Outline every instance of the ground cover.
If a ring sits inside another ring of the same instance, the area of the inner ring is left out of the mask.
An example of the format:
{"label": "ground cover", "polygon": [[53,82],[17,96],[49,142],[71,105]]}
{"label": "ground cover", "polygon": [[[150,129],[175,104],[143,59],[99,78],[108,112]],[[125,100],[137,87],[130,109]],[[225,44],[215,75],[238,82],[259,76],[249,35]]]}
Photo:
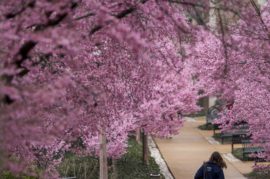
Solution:
{"label": "ground cover", "polygon": [[198,128],[201,130],[213,130],[213,125],[211,124],[201,124],[203,125],[199,125]]}
{"label": "ground cover", "polygon": [[[149,159],[149,165],[144,165],[142,161],[142,145],[137,143],[134,138],[130,138],[128,142],[128,151],[123,157],[116,161],[116,168],[117,178],[122,179],[149,179],[151,174],[160,174],[160,170],[154,159],[151,156]],[[98,175],[99,169],[98,159],[93,157],[79,157],[68,153],[58,169],[60,174],[64,177],[68,177],[77,176],[77,179],[86,179],[84,178],[98,179]],[[25,176],[16,177],[9,172],[5,172],[0,175],[0,179],[36,179],[35,177]],[[109,178],[112,178],[113,173],[113,169],[112,164],[109,159]],[[161,178],[165,178],[162,175]]]}
{"label": "ground cover", "polygon": [[266,179],[270,178],[270,171],[254,171],[250,173],[245,175],[245,177],[247,177],[249,179]]}

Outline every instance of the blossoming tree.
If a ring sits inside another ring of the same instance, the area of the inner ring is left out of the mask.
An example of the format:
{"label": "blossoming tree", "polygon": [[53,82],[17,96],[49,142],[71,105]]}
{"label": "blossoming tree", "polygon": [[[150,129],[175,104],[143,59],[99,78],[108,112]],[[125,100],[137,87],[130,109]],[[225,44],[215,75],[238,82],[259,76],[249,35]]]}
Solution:
{"label": "blossoming tree", "polygon": [[[224,130],[229,129],[243,121],[249,124],[249,130],[252,136],[252,143],[261,145],[265,150],[264,154],[259,156],[269,160],[270,155],[269,140],[269,104],[269,88],[270,80],[269,75],[270,71],[269,60],[269,25],[269,1],[264,5],[259,6],[254,0],[240,2],[236,1],[230,3],[242,3],[242,6],[238,6],[238,10],[234,17],[230,15],[218,11],[216,15],[216,28],[214,33],[207,32],[203,30],[199,30],[195,47],[190,52],[190,59],[189,64],[197,81],[197,87],[204,90],[206,95],[216,95],[230,103],[233,101],[233,105],[231,109],[227,110],[218,122]],[[227,8],[231,6],[225,2],[221,2],[220,7]]]}
{"label": "blossoming tree", "polygon": [[[54,173],[54,166],[60,161],[59,154],[69,150],[82,154],[100,154],[100,178],[107,178],[106,156],[119,157],[124,153],[128,132],[138,127],[143,127],[151,133],[164,136],[175,133],[181,123],[177,120],[166,119],[166,113],[187,112],[194,110],[196,99],[196,92],[191,89],[189,82],[181,78],[181,69],[180,56],[177,51],[182,34],[188,33],[188,25],[181,13],[181,8],[176,8],[167,2],[143,1],[116,1],[112,2],[102,1],[80,1],[74,0],[56,1],[36,0],[18,1],[1,1],[0,6],[1,11],[0,18],[1,44],[0,61],[1,75],[1,124],[2,130],[1,146],[6,162],[5,167],[15,172],[27,171],[37,161],[46,169],[45,178],[57,177]],[[72,143],[78,139],[82,140],[86,150],[73,148]],[[165,129],[159,133],[160,128]],[[41,158],[45,161],[40,163]],[[178,42],[173,41],[178,38]]]}

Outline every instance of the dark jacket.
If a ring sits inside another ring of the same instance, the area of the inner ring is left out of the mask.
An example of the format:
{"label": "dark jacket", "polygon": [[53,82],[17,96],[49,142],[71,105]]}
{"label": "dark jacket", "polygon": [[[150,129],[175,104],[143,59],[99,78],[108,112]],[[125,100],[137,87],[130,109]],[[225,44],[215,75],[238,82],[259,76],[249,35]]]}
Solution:
{"label": "dark jacket", "polygon": [[[224,174],[222,168],[215,163],[211,162],[206,162],[205,164],[200,167],[195,176],[194,179],[221,179],[225,179]],[[204,177],[205,174],[205,178]]]}

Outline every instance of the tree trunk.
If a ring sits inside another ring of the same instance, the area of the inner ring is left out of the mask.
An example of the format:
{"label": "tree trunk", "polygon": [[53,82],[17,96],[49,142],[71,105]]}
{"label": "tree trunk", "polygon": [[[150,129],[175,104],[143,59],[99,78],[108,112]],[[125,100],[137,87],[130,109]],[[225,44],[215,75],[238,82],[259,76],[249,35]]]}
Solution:
{"label": "tree trunk", "polygon": [[137,143],[141,143],[141,132],[140,128],[137,128],[136,131],[136,139]]}
{"label": "tree trunk", "polygon": [[101,129],[99,134],[100,146],[99,159],[100,169],[100,173],[99,178],[102,179],[108,179],[108,173],[107,158],[106,141],[106,136],[103,129]]}
{"label": "tree trunk", "polygon": [[216,31],[217,25],[217,17],[216,12],[217,10],[213,7],[217,7],[216,6],[217,1],[215,0],[210,0],[209,2],[211,7],[212,7],[209,12],[209,24],[210,28],[212,31]]}
{"label": "tree trunk", "polygon": [[208,97],[204,97],[203,102],[204,114],[207,115],[207,112],[209,108],[209,97],[207,96]]}
{"label": "tree trunk", "polygon": [[148,142],[147,138],[148,140],[148,135],[146,134],[144,130],[143,131],[142,135],[143,133],[143,162],[145,165],[149,165],[149,154],[148,146]]}
{"label": "tree trunk", "polygon": [[118,175],[117,177],[117,160],[116,159],[112,159],[112,169],[113,171],[111,179],[117,179]]}

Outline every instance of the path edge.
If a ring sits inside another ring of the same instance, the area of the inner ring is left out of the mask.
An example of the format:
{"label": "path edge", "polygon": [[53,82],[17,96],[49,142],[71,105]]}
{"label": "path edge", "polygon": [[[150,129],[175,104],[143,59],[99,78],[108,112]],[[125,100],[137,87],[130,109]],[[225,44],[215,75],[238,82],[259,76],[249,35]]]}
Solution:
{"label": "path edge", "polygon": [[[157,144],[156,143],[155,139],[151,136],[149,136],[148,139],[149,143],[148,141],[148,145],[151,155],[152,155],[151,149],[152,150],[153,150],[152,148],[158,149],[157,150],[160,156],[160,159],[165,163],[166,167],[166,168],[171,176],[172,179],[175,179],[175,177],[173,173],[168,165],[169,164],[165,161],[167,160],[164,160],[164,157],[159,148]],[[160,166],[158,167],[162,167],[159,165],[161,164],[157,162],[157,164]],[[163,172],[160,168],[161,173],[164,175],[163,173],[164,171]],[[156,159],[154,156],[153,158],[156,160]],[[153,144],[153,146],[150,145]],[[164,178],[166,179],[166,177]]]}

